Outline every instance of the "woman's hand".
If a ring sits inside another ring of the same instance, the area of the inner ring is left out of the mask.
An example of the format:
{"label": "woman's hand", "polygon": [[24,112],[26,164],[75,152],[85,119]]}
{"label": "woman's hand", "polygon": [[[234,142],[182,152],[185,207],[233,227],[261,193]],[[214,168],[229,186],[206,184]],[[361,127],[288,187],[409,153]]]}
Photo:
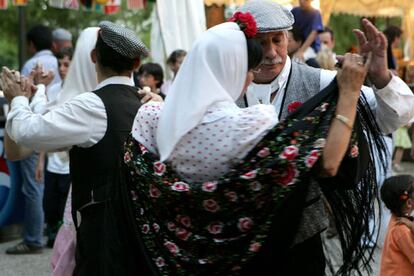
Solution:
{"label": "woman's hand", "polygon": [[363,84],[369,68],[371,60],[371,54],[369,54],[366,62],[364,62],[364,58],[357,54],[353,54],[347,53],[344,57],[342,64],[342,68],[338,72],[337,78],[338,82],[340,97],[345,97],[348,99],[357,101],[360,95],[360,91]]}

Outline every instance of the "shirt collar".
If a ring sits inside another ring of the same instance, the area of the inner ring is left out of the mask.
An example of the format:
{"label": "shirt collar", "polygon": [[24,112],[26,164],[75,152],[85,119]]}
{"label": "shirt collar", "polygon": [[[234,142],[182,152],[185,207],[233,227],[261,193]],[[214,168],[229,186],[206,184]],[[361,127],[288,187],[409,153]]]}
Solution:
{"label": "shirt collar", "polygon": [[112,84],[121,84],[125,85],[134,86],[134,83],[132,78],[131,77],[119,76],[112,76],[114,77],[110,77],[104,80],[98,84],[95,90],[97,90],[107,85]]}
{"label": "shirt collar", "polygon": [[37,57],[47,55],[52,55],[53,57],[53,54],[51,50],[45,49],[46,50],[42,50],[35,53],[33,57]]}

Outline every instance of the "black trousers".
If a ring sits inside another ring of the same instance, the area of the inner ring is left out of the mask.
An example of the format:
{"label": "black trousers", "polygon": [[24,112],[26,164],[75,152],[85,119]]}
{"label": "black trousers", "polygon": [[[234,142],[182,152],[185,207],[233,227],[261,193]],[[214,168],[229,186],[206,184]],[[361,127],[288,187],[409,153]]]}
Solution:
{"label": "black trousers", "polygon": [[69,190],[71,181],[69,174],[58,174],[50,172],[46,170],[45,175],[45,188],[44,192],[43,205],[45,216],[45,220],[49,227],[54,227],[63,219],[63,215]]}
{"label": "black trousers", "polygon": [[317,276],[321,276],[325,275],[326,262],[321,239],[320,234],[318,234],[307,240],[303,242],[292,247],[289,251],[285,260],[285,265],[282,265],[282,270],[280,275],[290,275],[294,276],[298,275]]}

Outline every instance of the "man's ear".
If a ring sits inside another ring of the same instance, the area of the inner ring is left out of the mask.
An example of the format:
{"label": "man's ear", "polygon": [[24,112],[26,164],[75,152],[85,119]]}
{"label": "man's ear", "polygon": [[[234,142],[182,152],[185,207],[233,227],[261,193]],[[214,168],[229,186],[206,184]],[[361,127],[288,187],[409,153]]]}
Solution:
{"label": "man's ear", "polygon": [[96,64],[97,60],[97,58],[96,49],[93,49],[90,54],[91,59],[94,64]]}
{"label": "man's ear", "polygon": [[140,58],[138,58],[134,61],[133,70],[134,71],[140,67],[141,63]]}
{"label": "man's ear", "polygon": [[413,208],[414,201],[410,198],[406,201],[406,206],[411,209]]}

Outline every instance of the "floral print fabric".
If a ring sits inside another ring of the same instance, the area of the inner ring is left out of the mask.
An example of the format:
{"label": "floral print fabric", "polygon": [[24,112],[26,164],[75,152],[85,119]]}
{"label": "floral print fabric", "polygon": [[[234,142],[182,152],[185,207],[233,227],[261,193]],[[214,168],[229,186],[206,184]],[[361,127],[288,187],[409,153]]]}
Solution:
{"label": "floral print fabric", "polygon": [[126,143],[124,160],[131,176],[129,201],[132,207],[137,233],[142,240],[151,259],[162,275],[176,274],[181,275],[201,274],[211,272],[222,275],[237,274],[260,250],[269,235],[273,217],[288,194],[294,192],[299,185],[306,185],[312,176],[311,171],[321,154],[331,118],[335,110],[335,102],[322,102],[304,113],[302,105],[285,121],[280,123],[267,134],[242,161],[222,177],[201,182],[187,182],[182,180],[168,164],[159,162],[157,157],[130,136]]}

